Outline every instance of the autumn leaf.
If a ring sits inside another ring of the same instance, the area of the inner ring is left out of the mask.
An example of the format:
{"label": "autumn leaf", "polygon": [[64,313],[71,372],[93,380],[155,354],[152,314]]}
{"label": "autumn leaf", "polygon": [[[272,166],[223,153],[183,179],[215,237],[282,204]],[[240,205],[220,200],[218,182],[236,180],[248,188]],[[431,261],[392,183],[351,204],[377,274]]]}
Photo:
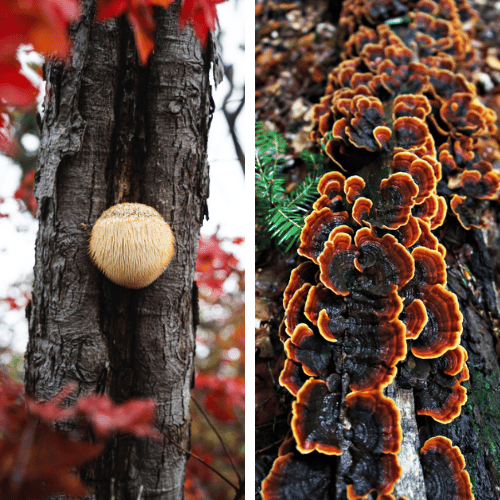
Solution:
{"label": "autumn leaf", "polygon": [[44,0],[42,1],[12,1],[2,2],[0,9],[0,17],[2,21],[2,46],[0,50],[0,59],[3,63],[8,59],[14,57],[20,44],[32,44],[35,50],[40,53],[65,58],[70,54],[70,41],[68,35],[68,25],[80,18],[80,7],[77,0]]}
{"label": "autumn leaf", "polygon": [[[114,404],[108,396],[91,395],[81,398],[72,406],[63,406],[64,400],[77,389],[76,384],[70,384],[58,394],[47,401],[40,402],[24,395],[22,386],[0,372],[0,486],[1,498],[40,500],[55,494],[63,494],[71,496],[84,496],[88,490],[73,470],[102,453],[106,437],[117,431],[133,434],[139,437],[158,435],[154,426],[155,406],[154,400],[130,400],[121,405]],[[78,426],[70,432],[57,428],[54,423],[72,420]],[[94,441],[85,440],[90,424],[95,431]]]}
{"label": "autumn leaf", "polygon": [[25,204],[26,208],[31,212],[33,216],[36,216],[38,205],[35,198],[33,196],[34,182],[35,174],[35,170],[32,170],[26,174],[17,190],[15,191],[14,195],[14,199],[21,201]]}
{"label": "autumn leaf", "polygon": [[87,489],[74,472],[75,468],[96,457],[101,453],[103,446],[99,444],[72,440],[69,435],[57,431],[46,424],[30,419],[18,437],[6,436],[0,441],[0,491],[7,495],[5,498],[28,498],[32,500],[42,500],[53,494],[65,494],[73,496],[82,496],[87,493]]}
{"label": "autumn leaf", "polygon": [[10,310],[12,310],[19,309],[20,307],[17,303],[15,299],[11,297],[6,297],[2,299],[9,305]]}
{"label": "autumn leaf", "polygon": [[210,238],[200,237],[196,265],[196,280],[200,289],[206,288],[210,292],[205,294],[210,296],[213,299],[219,297],[223,294],[223,286],[225,282],[233,272],[237,270],[238,265],[238,261],[234,255],[225,251],[221,246],[221,242],[225,241],[214,234]]}
{"label": "autumn leaf", "polygon": [[[16,298],[12,297],[5,297],[1,300],[6,301],[9,306],[10,310],[20,309],[26,307],[31,298],[29,293],[24,292]],[[9,214],[0,214],[0,218],[5,217],[9,217]],[[0,201],[1,204],[1,198]]]}
{"label": "autumn leaf", "polygon": [[124,13],[129,8],[130,0],[98,0],[98,7],[96,19],[101,22],[105,20],[118,17]]}
{"label": "autumn leaf", "polygon": [[149,57],[154,48],[154,44],[156,25],[153,15],[152,5],[168,7],[174,0],[99,0],[98,7],[97,20],[102,21],[125,14],[133,30],[140,62],[142,65],[146,65]]}
{"label": "autumn leaf", "polygon": [[[216,427],[238,470],[244,471],[244,434],[241,429],[244,404],[244,311],[243,303],[244,276],[236,257],[224,249],[226,243],[243,244],[244,238],[221,238],[216,234],[200,237],[196,268],[196,278],[200,291],[200,334],[196,340],[200,355],[195,357],[197,375],[193,395],[197,404],[193,404],[192,451],[236,484],[238,480],[231,470],[227,457],[220,446],[219,439],[204,416]],[[228,500],[234,497],[234,493],[227,484],[201,463],[191,458],[187,463],[185,490],[185,500]],[[236,282],[225,292],[224,282],[237,278]]]}
{"label": "autumn leaf", "polygon": [[206,45],[207,36],[209,30],[215,30],[217,18],[216,5],[226,0],[183,0],[180,15],[180,28],[183,29],[189,22],[192,26],[195,34],[203,46]]}
{"label": "autumn leaf", "polygon": [[142,6],[128,12],[127,16],[134,33],[139,58],[142,65],[146,65],[150,55],[154,48],[154,44],[156,28],[156,24],[154,20],[152,10],[150,6]]}
{"label": "autumn leaf", "polygon": [[39,417],[48,415],[60,401],[37,403],[24,397],[22,385],[11,380],[4,374],[0,372],[0,490],[3,498],[41,500],[52,494],[63,493],[70,495],[84,495],[87,490],[72,470],[96,456],[102,451],[102,444],[90,443],[72,439],[69,434],[58,431],[49,423],[50,419]]}
{"label": "autumn leaf", "polygon": [[[0,112],[4,112],[4,107],[9,106],[25,108],[36,104],[36,98],[39,92],[38,88],[27,78],[19,72],[21,67],[17,57],[17,52],[21,44],[32,45],[37,52],[66,59],[70,52],[70,40],[68,34],[68,25],[78,19],[80,15],[80,7],[76,0],[11,1],[0,4],[0,19],[2,19],[2,29],[0,49],[0,104],[2,108]],[[7,153],[12,145],[7,139],[3,131],[4,127],[0,124],[2,131],[0,138],[0,149]]]}
{"label": "autumn leaf", "polygon": [[197,375],[195,381],[195,388],[203,393],[203,405],[209,414],[221,422],[226,422],[238,419],[238,412],[234,410],[239,409],[243,414],[244,410],[244,379],[241,377],[228,378],[216,377],[208,377],[201,375]]}
{"label": "autumn leaf", "polygon": [[116,405],[111,401],[109,397],[101,395],[93,395],[82,398],[75,406],[76,414],[84,417],[90,421],[97,436],[106,437],[113,433],[118,431],[132,434],[138,437],[157,437],[158,433],[153,425],[155,417],[155,401],[151,399],[140,400],[136,399],[128,401],[120,405]]}
{"label": "autumn leaf", "polygon": [[7,106],[22,107],[24,108],[32,106],[36,101],[39,90],[28,78],[20,73],[21,65],[17,60],[10,64],[0,64],[0,102],[2,107]]}

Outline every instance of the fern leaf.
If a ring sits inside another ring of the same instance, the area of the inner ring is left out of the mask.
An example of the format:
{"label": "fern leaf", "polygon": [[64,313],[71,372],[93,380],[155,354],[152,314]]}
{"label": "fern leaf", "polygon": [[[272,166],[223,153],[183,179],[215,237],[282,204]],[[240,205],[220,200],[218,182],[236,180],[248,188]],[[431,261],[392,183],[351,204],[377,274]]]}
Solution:
{"label": "fern leaf", "polygon": [[323,156],[306,151],[301,156],[307,168],[307,174],[304,180],[290,193],[286,192],[285,156],[288,148],[286,141],[282,135],[277,132],[265,130],[260,123],[256,121],[256,145],[255,162],[256,168],[255,185],[258,246],[260,250],[266,248],[273,240],[278,248],[287,251],[295,244],[300,237],[301,231],[304,224],[304,219],[318,195],[316,188],[323,171]]}

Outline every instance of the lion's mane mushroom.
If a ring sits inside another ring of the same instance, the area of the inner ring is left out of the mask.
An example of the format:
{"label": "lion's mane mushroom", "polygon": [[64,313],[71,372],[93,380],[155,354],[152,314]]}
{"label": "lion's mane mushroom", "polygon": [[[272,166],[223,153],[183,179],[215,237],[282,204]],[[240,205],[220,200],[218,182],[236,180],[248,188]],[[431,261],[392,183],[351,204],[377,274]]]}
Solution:
{"label": "lion's mane mushroom", "polygon": [[[345,0],[338,26],[345,37],[343,61],[329,74],[325,95],[312,111],[314,126],[311,137],[334,163],[318,184],[319,195],[304,223],[298,253],[307,260],[293,271],[284,297],[285,319],[280,332],[287,358],[279,381],[294,396],[290,435],[262,488],[262,499],[329,498],[319,479],[331,484],[331,470],[317,456],[331,460],[343,450],[349,450],[348,467],[337,464],[344,490],[334,495],[355,499],[365,498],[371,491],[388,500],[401,471],[397,458],[401,437],[398,409],[381,391],[394,380],[399,366],[414,391],[416,412],[446,424],[458,416],[467,397],[463,382],[468,379],[467,352],[459,345],[463,320],[456,295],[447,289],[446,250],[432,231],[442,225],[447,217],[456,217],[464,229],[479,227],[486,202],[495,197],[500,185],[500,177],[482,153],[484,136],[496,132],[495,115],[478,101],[475,86],[466,79],[477,58],[462,22],[473,25],[477,17],[464,0],[385,0],[379,1]],[[426,472],[428,498],[472,498],[468,478],[459,450],[439,436],[422,447],[424,470],[439,462],[439,480]]]}
{"label": "lion's mane mushroom", "polygon": [[92,230],[89,245],[89,254],[95,265],[113,282],[126,288],[138,289],[145,287],[157,279],[166,268],[174,253],[174,237],[169,226],[155,209],[146,205],[137,203],[122,203],[109,208],[97,219]]}

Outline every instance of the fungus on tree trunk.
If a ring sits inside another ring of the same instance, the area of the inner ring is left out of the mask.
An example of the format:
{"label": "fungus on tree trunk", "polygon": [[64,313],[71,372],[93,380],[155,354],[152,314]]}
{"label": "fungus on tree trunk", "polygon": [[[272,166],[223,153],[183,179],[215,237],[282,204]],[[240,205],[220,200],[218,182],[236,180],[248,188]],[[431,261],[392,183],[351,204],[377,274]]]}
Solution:
{"label": "fungus on tree trunk", "polygon": [[[326,93],[313,110],[314,129],[311,136],[342,172],[328,171],[318,183],[319,196],[302,230],[299,254],[309,260],[301,264],[292,274],[284,299],[286,334],[284,340],[287,359],[279,381],[294,397],[290,436],[262,486],[262,499],[301,498],[330,498],[325,486],[318,488],[320,474],[328,486],[332,466],[317,459],[319,454],[327,455],[342,476],[341,482],[330,486],[336,498],[360,499],[375,491],[380,499],[389,499],[401,472],[397,456],[402,437],[397,407],[381,391],[395,379],[398,363],[404,360],[405,370],[415,375],[416,412],[446,424],[458,416],[467,396],[462,383],[468,379],[467,352],[459,345],[463,319],[456,296],[446,288],[446,250],[431,231],[442,225],[448,213],[467,229],[480,226],[484,200],[493,199],[500,185],[500,177],[480,155],[480,137],[496,132],[495,115],[478,101],[475,88],[459,71],[470,71],[477,58],[461,22],[474,23],[477,17],[464,1],[403,0],[379,2],[359,0],[345,0],[339,26],[344,36],[344,61],[330,73]],[[444,437],[434,437],[421,449],[428,498],[473,498],[461,451]],[[334,456],[348,452],[347,462],[340,462]]]}
{"label": "fungus on tree trunk", "polygon": [[472,500],[471,485],[469,474],[464,470],[465,462],[458,447],[454,446],[449,438],[441,436],[436,436],[426,441],[420,452],[428,498],[438,498],[444,500]]}
{"label": "fungus on tree trunk", "polygon": [[167,267],[174,253],[174,237],[169,226],[155,209],[146,205],[138,203],[122,203],[113,206],[103,212],[95,223],[91,233],[89,252],[94,263],[111,281],[126,288],[137,289],[145,287],[158,278]]}

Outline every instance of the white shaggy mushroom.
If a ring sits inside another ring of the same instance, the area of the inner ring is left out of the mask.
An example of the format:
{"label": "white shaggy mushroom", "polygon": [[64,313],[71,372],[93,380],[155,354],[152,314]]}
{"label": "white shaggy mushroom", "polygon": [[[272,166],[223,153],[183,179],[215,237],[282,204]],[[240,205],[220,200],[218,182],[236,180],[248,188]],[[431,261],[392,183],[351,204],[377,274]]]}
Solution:
{"label": "white shaggy mushroom", "polygon": [[145,287],[154,281],[166,268],[174,253],[174,237],[170,227],[156,210],[146,205],[137,203],[122,203],[109,208],[99,217],[94,226],[91,233],[89,248],[90,257],[97,267],[113,282],[124,287],[136,289]]}

